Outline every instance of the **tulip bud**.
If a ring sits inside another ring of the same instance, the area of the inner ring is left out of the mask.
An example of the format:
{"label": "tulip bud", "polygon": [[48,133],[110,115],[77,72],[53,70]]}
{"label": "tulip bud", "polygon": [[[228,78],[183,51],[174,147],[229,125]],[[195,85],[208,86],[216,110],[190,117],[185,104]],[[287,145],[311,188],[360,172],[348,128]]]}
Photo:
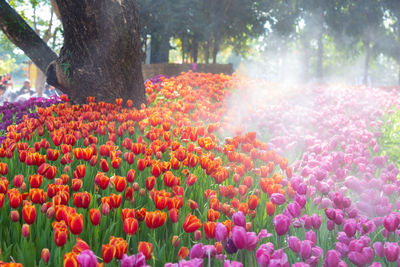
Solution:
{"label": "tulip bud", "polygon": [[144,195],[145,197],[146,192],[144,188],[141,188],[139,191],[139,195],[143,197]]}
{"label": "tulip bud", "polygon": [[54,207],[51,207],[47,209],[46,213],[46,217],[50,219],[53,217],[55,212]]}
{"label": "tulip bud", "polygon": [[136,181],[135,183],[133,183],[132,187],[135,192],[137,192],[139,189],[139,185]]}
{"label": "tulip bud", "polygon": [[103,216],[107,216],[109,214],[110,208],[109,204],[107,203],[103,203],[102,205],[102,209],[101,209]]}
{"label": "tulip bud", "polygon": [[41,259],[42,259],[44,263],[48,263],[50,257],[50,253],[49,250],[50,249],[44,248],[41,253]]}
{"label": "tulip bud", "polygon": [[44,203],[41,207],[41,211],[42,213],[46,213],[48,209],[48,207],[46,203]]}
{"label": "tulip bud", "polygon": [[172,239],[172,242],[171,243],[175,248],[179,246],[180,238],[176,235],[174,235]]}
{"label": "tulip bud", "polygon": [[28,224],[23,224],[21,232],[23,237],[27,238],[29,236],[30,232],[30,228]]}
{"label": "tulip bud", "polygon": [[11,220],[14,222],[15,222],[19,221],[20,217],[19,212],[16,210],[12,210],[10,213]]}
{"label": "tulip bud", "polygon": [[194,234],[195,236],[195,240],[197,241],[201,240],[201,231],[200,230],[196,230]]}

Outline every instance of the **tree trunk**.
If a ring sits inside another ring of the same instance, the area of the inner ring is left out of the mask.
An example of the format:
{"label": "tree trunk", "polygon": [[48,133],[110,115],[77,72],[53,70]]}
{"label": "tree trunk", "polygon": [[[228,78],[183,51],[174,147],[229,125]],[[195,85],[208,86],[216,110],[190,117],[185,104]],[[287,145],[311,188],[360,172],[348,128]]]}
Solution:
{"label": "tree trunk", "polygon": [[185,62],[185,50],[184,37],[182,37],[181,40],[181,44],[182,48],[181,46],[182,50],[182,64],[186,63]]}
{"label": "tree trunk", "polygon": [[205,64],[209,64],[210,50],[210,42],[212,41],[208,40],[207,40],[204,48],[205,50],[204,56],[205,58]]}
{"label": "tree trunk", "polygon": [[146,101],[141,66],[141,53],[140,30],[137,3],[133,0],[100,0],[96,1],[84,0],[56,0],[64,30],[64,43],[58,59],[50,64],[47,70],[47,82],[67,93],[72,101],[76,103],[85,103],[87,96],[95,96],[97,101],[113,102],[117,98],[131,99],[137,108]]}
{"label": "tree trunk", "polygon": [[371,50],[370,43],[369,39],[364,41],[364,45],[366,50],[365,61],[364,66],[363,83],[365,85],[369,84],[368,83],[368,79],[369,63],[371,55]]}
{"label": "tree trunk", "polygon": [[169,42],[169,37],[164,34],[153,33],[151,36],[151,50],[150,61],[152,64],[161,63],[168,63],[169,59],[169,51],[170,47]]}
{"label": "tree trunk", "polygon": [[193,37],[192,44],[192,63],[197,63],[198,59],[198,51],[199,45],[198,41],[194,38]]}
{"label": "tree trunk", "polygon": [[13,8],[9,6],[5,0],[0,0],[0,27],[10,41],[23,50],[28,57],[33,61],[38,68],[45,72],[47,67],[51,61],[55,60],[57,57],[56,53],[51,49],[46,44]]}
{"label": "tree trunk", "polygon": [[214,39],[213,50],[213,64],[216,64],[217,62],[217,56],[219,49],[219,42],[217,38]]}
{"label": "tree trunk", "polygon": [[301,39],[303,47],[303,59],[302,78],[303,82],[307,83],[308,82],[310,77],[309,70],[309,65],[310,52],[309,39],[305,37],[302,37]]}
{"label": "tree trunk", "polygon": [[321,29],[318,35],[318,42],[317,61],[317,70],[316,74],[318,82],[322,82],[323,80],[323,57],[324,53],[323,36],[323,30]]}

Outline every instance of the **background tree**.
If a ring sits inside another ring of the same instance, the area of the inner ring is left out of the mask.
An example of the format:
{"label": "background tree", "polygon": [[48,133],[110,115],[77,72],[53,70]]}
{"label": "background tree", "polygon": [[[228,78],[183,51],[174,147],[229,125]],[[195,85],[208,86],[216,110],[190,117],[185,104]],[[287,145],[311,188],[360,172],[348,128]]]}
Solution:
{"label": "background tree", "polygon": [[71,100],[77,103],[84,103],[87,96],[94,96],[100,101],[112,101],[116,98],[121,97],[132,100],[137,107],[146,102],[141,67],[141,51],[139,17],[136,2],[131,0],[111,1],[80,1],[74,0],[56,1],[63,26],[64,42],[59,58],[46,44],[12,8],[4,0],[0,0],[0,27],[13,43],[23,50],[41,70],[47,69],[47,82],[59,88],[70,96]]}

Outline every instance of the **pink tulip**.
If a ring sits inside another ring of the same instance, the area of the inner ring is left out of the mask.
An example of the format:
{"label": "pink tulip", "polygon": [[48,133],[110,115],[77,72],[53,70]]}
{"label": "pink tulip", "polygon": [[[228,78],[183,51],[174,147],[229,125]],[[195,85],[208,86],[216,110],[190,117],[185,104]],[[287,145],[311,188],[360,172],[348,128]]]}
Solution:
{"label": "pink tulip", "polygon": [[398,260],[400,251],[399,244],[394,242],[386,242],[384,246],[384,251],[386,259],[390,262],[394,262]]}
{"label": "pink tulip", "polygon": [[301,212],[301,206],[296,202],[292,203],[291,203],[286,207],[288,208],[286,208],[292,217],[296,218],[300,216]]}
{"label": "pink tulip", "polygon": [[383,221],[383,224],[386,230],[390,232],[393,232],[398,228],[400,221],[398,216],[394,214],[389,214],[391,215],[386,216]]}
{"label": "pink tulip", "polygon": [[310,241],[313,248],[314,245],[315,247],[316,240],[317,236],[316,238],[316,233],[313,231],[308,231],[307,233],[306,231],[305,238],[305,239]]}
{"label": "pink tulip", "polygon": [[234,225],[239,226],[245,227],[246,225],[246,221],[244,213],[241,211],[237,211],[239,212],[234,213],[232,217]]}
{"label": "pink tulip", "polygon": [[284,235],[288,232],[290,225],[290,218],[284,215],[280,214],[276,216],[275,216],[273,220],[273,221],[275,228],[276,233],[280,236]]}
{"label": "pink tulip", "polygon": [[228,237],[228,231],[225,225],[221,223],[218,222],[216,225],[215,232],[215,236],[216,240],[220,242],[224,242]]}
{"label": "pink tulip", "polygon": [[259,266],[264,267],[268,266],[270,261],[271,253],[272,253],[273,249],[273,247],[272,246],[272,251],[267,245],[263,244],[257,249],[256,254],[256,259]]}
{"label": "pink tulip", "polygon": [[281,205],[285,203],[286,201],[286,199],[284,195],[279,193],[273,193],[271,196],[271,202],[275,204],[276,205]]}
{"label": "pink tulip", "polygon": [[298,237],[294,236],[290,236],[288,239],[288,245],[291,250],[297,254],[300,253],[301,241]]}
{"label": "pink tulip", "polygon": [[312,245],[311,241],[307,240],[306,240],[302,242],[301,241],[300,250],[300,254],[303,260],[306,260],[311,257],[312,253]]}
{"label": "pink tulip", "polygon": [[335,210],[331,208],[327,208],[325,211],[325,213],[328,219],[330,220],[334,220],[336,219],[336,215],[337,215]]}
{"label": "pink tulip", "polygon": [[247,250],[252,251],[256,248],[259,241],[258,235],[254,232],[247,232],[247,243],[246,248]]}
{"label": "pink tulip", "polygon": [[344,224],[344,231],[349,238],[354,236],[356,234],[357,228],[357,224],[355,219],[348,219]]}
{"label": "pink tulip", "polygon": [[374,250],[376,255],[381,258],[385,256],[385,253],[383,244],[380,242],[375,242],[373,245]]}
{"label": "pink tulip", "polygon": [[240,226],[234,226],[232,230],[232,239],[233,241],[235,246],[239,249],[244,249],[247,245],[247,234],[246,229]]}
{"label": "pink tulip", "polygon": [[242,263],[237,261],[233,261],[225,260],[224,265],[224,267],[243,267],[243,264]]}
{"label": "pink tulip", "polygon": [[189,256],[190,254],[190,259],[199,258],[203,258],[204,254],[203,253],[203,244],[199,243],[197,244],[196,244],[191,248],[190,252]]}
{"label": "pink tulip", "polygon": [[337,267],[339,265],[340,259],[340,254],[335,250],[329,250],[327,253],[325,260],[325,262],[324,262],[326,267]]}

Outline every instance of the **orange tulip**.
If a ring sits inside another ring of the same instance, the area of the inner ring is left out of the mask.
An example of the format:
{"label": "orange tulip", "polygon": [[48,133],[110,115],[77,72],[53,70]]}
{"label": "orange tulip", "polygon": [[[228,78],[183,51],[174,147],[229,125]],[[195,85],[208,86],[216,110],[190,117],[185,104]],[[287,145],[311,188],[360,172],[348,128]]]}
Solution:
{"label": "orange tulip", "polygon": [[217,221],[220,216],[220,213],[219,212],[212,209],[209,209],[207,212],[207,217],[208,221]]}
{"label": "orange tulip", "polygon": [[259,199],[256,195],[251,195],[249,198],[248,205],[250,209],[250,210],[254,210],[256,209],[258,205]]}
{"label": "orange tulip", "polygon": [[177,256],[179,260],[181,260],[187,258],[189,254],[189,249],[186,247],[184,246],[180,248],[178,252],[178,255]]}
{"label": "orange tulip", "polygon": [[4,201],[5,197],[3,193],[0,193],[0,209],[1,209],[4,203]]}
{"label": "orange tulip", "polygon": [[185,232],[190,233],[195,231],[199,229],[202,225],[200,218],[199,220],[195,215],[191,215],[190,212],[185,219],[184,223],[183,224],[183,228]]}
{"label": "orange tulip", "polygon": [[208,222],[205,222],[204,225],[205,238],[207,239],[211,239],[215,238],[215,233],[216,223],[212,221]]}
{"label": "orange tulip", "polygon": [[269,216],[273,216],[275,212],[275,204],[274,204],[270,201],[269,200],[266,204],[266,209],[267,213]]}
{"label": "orange tulip", "polygon": [[153,249],[153,245],[151,243],[147,242],[139,242],[138,247],[138,251],[143,253],[146,259],[146,260],[150,260],[152,256]]}

